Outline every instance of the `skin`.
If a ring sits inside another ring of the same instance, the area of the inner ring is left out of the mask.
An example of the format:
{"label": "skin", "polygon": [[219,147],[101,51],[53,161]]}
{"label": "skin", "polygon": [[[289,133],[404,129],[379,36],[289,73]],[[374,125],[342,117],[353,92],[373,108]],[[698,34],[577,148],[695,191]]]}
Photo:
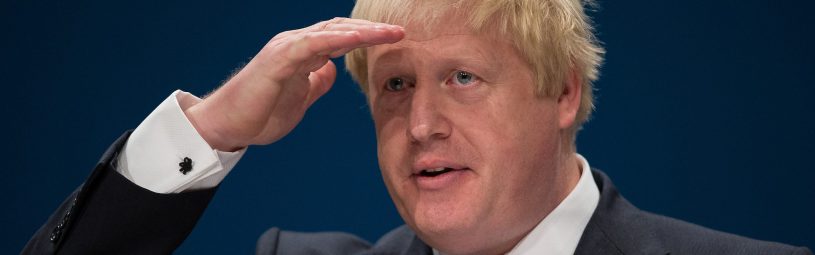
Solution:
{"label": "skin", "polygon": [[[336,76],[336,69],[330,58],[340,56],[355,48],[368,47],[369,85],[369,101],[377,133],[379,161],[385,183],[401,216],[420,238],[436,249],[452,254],[500,254],[510,250],[576,186],[580,171],[573,152],[563,146],[566,129],[573,125],[579,102],[580,88],[577,76],[572,75],[563,94],[556,97],[538,97],[534,91],[531,70],[509,42],[469,31],[460,19],[452,18],[435,29],[419,26],[397,26],[352,19],[338,18],[301,29],[284,32],[277,35],[238,73],[220,88],[202,100],[193,100],[182,107],[195,128],[214,149],[232,151],[252,145],[270,144],[285,136],[299,123],[308,107],[330,88]],[[428,186],[416,173],[424,167],[445,166],[462,169],[442,175],[447,181]],[[394,77],[402,79],[406,87],[396,90],[387,90],[385,85]],[[472,79],[455,79],[460,71],[466,71]]]}
{"label": "skin", "polygon": [[[557,97],[536,97],[531,69],[509,42],[488,36],[471,32],[460,18],[438,23],[440,27],[406,26],[407,38],[394,44],[374,46],[368,49],[369,82],[369,101],[376,128],[380,166],[387,187],[402,218],[422,239],[433,247],[450,254],[501,254],[509,251],[533,228],[564,199],[576,184],[580,173],[574,153],[563,147],[566,129],[573,124],[579,102],[580,88],[574,74],[564,94]],[[439,189],[422,187],[415,172],[428,165],[435,167],[447,165],[466,169],[456,174],[454,181]],[[388,90],[388,83],[395,77],[405,81],[406,86],[399,91]],[[473,75],[474,79],[460,79],[459,70]]]}
{"label": "skin", "polygon": [[399,41],[405,36],[402,27],[387,24],[343,18],[336,18],[301,29],[283,32],[271,39],[247,65],[220,88],[202,100],[185,107],[185,113],[195,128],[213,148],[223,151],[233,151],[252,145],[264,145],[273,143],[287,134],[299,123],[308,107],[330,89],[336,77],[336,68],[330,58],[341,56],[352,49]]}

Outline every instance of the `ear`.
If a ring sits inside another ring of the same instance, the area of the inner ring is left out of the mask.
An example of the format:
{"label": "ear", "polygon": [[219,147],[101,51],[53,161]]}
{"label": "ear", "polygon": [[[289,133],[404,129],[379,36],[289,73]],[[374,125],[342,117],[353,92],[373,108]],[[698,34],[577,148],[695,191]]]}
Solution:
{"label": "ear", "polygon": [[564,82],[565,86],[558,98],[558,116],[560,129],[566,129],[572,127],[575,122],[576,116],[581,103],[582,85],[581,79],[578,76],[576,70],[572,67]]}

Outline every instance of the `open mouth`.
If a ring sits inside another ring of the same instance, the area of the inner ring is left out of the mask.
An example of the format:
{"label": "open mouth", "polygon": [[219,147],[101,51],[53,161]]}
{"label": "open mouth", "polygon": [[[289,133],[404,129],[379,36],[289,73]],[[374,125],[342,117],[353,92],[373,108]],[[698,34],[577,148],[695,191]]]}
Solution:
{"label": "open mouth", "polygon": [[418,164],[411,176],[419,189],[424,191],[431,192],[446,190],[464,185],[473,176],[467,173],[471,172],[470,168],[464,165],[446,162],[440,162],[442,163]]}
{"label": "open mouth", "polygon": [[419,172],[419,176],[428,177],[433,177],[449,172],[454,170],[455,169],[444,167],[440,168],[428,169],[426,169]]}
{"label": "open mouth", "polygon": [[448,167],[438,167],[440,168],[426,169],[422,170],[418,173],[416,174],[420,177],[434,177],[447,173],[454,171],[466,170],[466,168],[464,169],[456,169]]}

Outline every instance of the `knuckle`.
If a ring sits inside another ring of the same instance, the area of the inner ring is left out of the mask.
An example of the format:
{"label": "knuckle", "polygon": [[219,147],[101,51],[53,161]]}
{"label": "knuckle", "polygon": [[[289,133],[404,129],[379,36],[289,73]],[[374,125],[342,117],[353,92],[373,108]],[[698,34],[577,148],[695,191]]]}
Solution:
{"label": "knuckle", "polygon": [[347,19],[348,18],[337,17],[335,17],[331,19],[330,20],[324,21],[320,23],[319,28],[320,30],[324,30],[335,24],[337,24],[341,23]]}
{"label": "knuckle", "polygon": [[296,38],[290,37],[282,37],[284,38],[274,39],[267,44],[267,47],[273,49],[281,50],[285,50],[290,48],[294,45],[295,39]]}
{"label": "knuckle", "polygon": [[310,41],[314,40],[315,36],[315,34],[313,33],[306,33],[301,35],[296,38],[295,43],[302,44],[306,44]]}
{"label": "knuckle", "polygon": [[272,39],[272,40],[276,40],[287,37],[293,33],[293,31],[285,31],[275,35]]}

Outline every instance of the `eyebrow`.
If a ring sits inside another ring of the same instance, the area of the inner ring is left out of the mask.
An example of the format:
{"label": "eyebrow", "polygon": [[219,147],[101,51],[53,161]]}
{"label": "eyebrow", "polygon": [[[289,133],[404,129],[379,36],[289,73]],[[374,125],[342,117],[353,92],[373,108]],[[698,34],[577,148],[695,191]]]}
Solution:
{"label": "eyebrow", "polygon": [[[379,61],[384,61],[380,59],[384,59],[386,61],[393,61],[392,58],[400,59],[404,53],[407,47],[405,46],[396,46],[396,49],[389,49],[389,50],[373,59],[374,60],[371,64],[371,66],[376,66]],[[480,50],[473,50],[466,53],[475,53],[478,57],[469,58],[468,61],[472,61],[485,62],[492,59],[497,59],[497,56],[488,53]],[[439,35],[435,37],[428,39],[410,39],[406,38],[402,40],[405,42],[410,42],[413,44],[435,40],[440,39],[444,37],[454,37],[467,36],[467,34],[449,34]],[[457,48],[455,47],[449,47],[448,49],[462,49],[462,47]],[[398,54],[398,56],[390,56],[395,54]],[[448,57],[451,59],[454,57]],[[457,52],[457,54],[462,52]]]}
{"label": "eyebrow", "polygon": [[[455,51],[451,52],[441,50],[437,52],[449,52],[434,54],[438,57],[439,61],[435,62],[442,66],[449,66],[460,67],[464,66],[478,68],[476,71],[487,72],[498,67],[501,61],[495,55],[478,50],[463,48],[458,48],[450,47]],[[375,57],[369,67],[369,73],[374,74],[379,70],[384,69],[403,67],[405,61],[401,61],[404,57],[406,49],[403,46],[395,49],[391,49]]]}

